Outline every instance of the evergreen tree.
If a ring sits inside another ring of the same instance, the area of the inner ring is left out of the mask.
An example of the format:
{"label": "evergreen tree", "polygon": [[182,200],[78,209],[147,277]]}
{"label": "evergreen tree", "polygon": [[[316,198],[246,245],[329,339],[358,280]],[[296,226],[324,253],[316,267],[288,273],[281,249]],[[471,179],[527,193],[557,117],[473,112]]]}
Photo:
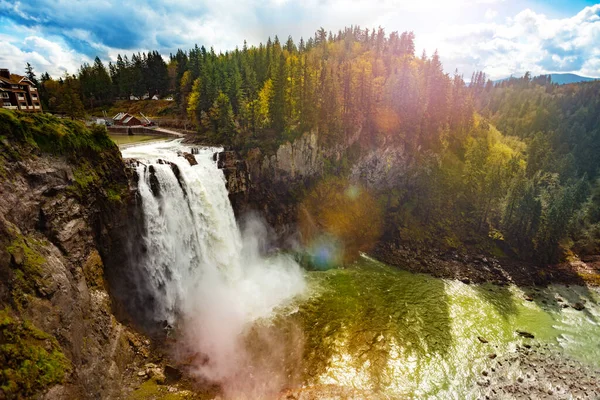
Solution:
{"label": "evergreen tree", "polygon": [[27,62],[25,70],[26,74],[26,77],[37,87],[39,87],[39,83],[34,72],[33,68],[29,62]]}
{"label": "evergreen tree", "polygon": [[62,89],[60,95],[60,102],[58,107],[59,111],[65,114],[72,119],[79,118],[84,116],[84,107],[80,97],[80,89],[78,80],[74,77],[65,72],[63,79]]}

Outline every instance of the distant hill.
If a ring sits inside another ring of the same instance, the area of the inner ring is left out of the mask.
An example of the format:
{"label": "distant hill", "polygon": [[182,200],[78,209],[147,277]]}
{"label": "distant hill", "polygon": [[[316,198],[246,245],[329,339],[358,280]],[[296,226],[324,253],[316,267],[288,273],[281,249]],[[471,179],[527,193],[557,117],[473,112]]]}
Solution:
{"label": "distant hill", "polygon": [[[593,78],[580,76],[576,74],[568,73],[553,73],[555,74],[550,74],[552,82],[560,85],[573,83],[584,82],[590,81],[599,80],[598,78]],[[494,83],[501,82],[510,78],[505,78],[494,81]]]}
{"label": "distant hill", "polygon": [[574,74],[568,73],[563,74],[551,74],[551,78],[552,82],[560,85],[565,84],[581,82],[592,81],[597,80],[597,78],[584,77]]}

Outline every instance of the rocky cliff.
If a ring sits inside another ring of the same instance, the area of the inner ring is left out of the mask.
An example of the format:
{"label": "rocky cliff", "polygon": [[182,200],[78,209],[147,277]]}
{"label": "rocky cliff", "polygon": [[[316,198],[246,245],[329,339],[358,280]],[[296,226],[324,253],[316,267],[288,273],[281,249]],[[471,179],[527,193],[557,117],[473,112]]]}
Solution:
{"label": "rocky cliff", "polygon": [[275,228],[277,236],[283,238],[293,236],[296,222],[298,201],[304,191],[308,187],[323,174],[326,159],[323,153],[323,147],[319,145],[316,133],[307,133],[293,142],[287,142],[281,145],[275,154],[266,154],[259,148],[252,149],[242,156],[238,152],[230,150],[217,154],[218,165],[224,172],[231,202],[237,217],[253,212],[258,212],[267,221],[270,226]]}
{"label": "rocky cliff", "polygon": [[104,261],[111,252],[122,254],[111,233],[122,228],[128,200],[128,178],[118,149],[103,130],[89,131],[79,124],[42,115],[24,115],[0,110],[0,398],[38,397],[51,399],[100,398],[117,398],[127,370],[136,357],[135,343],[139,343],[141,338],[116,320],[107,288]]}
{"label": "rocky cliff", "polygon": [[254,148],[242,155],[235,151],[225,151],[218,154],[219,166],[225,174],[232,204],[238,216],[255,210],[276,230],[279,238],[295,234],[299,203],[317,182],[325,176],[334,176],[346,178],[350,184],[357,184],[373,193],[380,193],[390,189],[407,179],[409,167],[412,161],[401,143],[361,144],[361,130],[359,129],[344,141],[330,146],[320,142],[316,133],[307,133],[294,141],[282,144],[273,155],[265,154],[260,148]]}

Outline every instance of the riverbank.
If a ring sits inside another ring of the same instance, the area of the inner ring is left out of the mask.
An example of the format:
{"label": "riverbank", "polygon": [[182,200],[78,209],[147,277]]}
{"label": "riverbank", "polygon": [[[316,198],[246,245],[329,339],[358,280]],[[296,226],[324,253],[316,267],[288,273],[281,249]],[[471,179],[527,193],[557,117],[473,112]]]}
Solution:
{"label": "riverbank", "polygon": [[415,273],[424,273],[440,278],[460,280],[465,283],[491,283],[499,285],[514,284],[518,286],[545,286],[552,283],[570,285],[583,285],[600,286],[600,256],[591,257],[583,260],[553,265],[543,265],[508,259],[498,259],[483,255],[462,254],[458,252],[445,252],[434,249],[426,250],[416,250],[402,246],[397,246],[387,243],[381,243],[369,253],[379,260],[393,266]]}
{"label": "riverbank", "polygon": [[600,392],[600,372],[576,360],[570,359],[561,354],[551,345],[532,342],[526,342],[502,357],[494,358],[489,369],[481,370],[481,376],[477,383],[486,399],[547,398],[595,398]]}

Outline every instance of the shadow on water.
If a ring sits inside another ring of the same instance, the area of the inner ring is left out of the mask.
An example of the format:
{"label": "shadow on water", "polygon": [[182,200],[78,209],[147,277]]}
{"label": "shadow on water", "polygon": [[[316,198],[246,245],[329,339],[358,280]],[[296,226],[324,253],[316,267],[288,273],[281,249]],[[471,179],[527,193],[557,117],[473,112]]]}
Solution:
{"label": "shadow on water", "polygon": [[501,286],[489,284],[472,285],[476,294],[484,301],[494,307],[494,308],[502,318],[506,320],[510,317],[518,313],[518,309],[514,294],[510,289],[509,286]]}
{"label": "shadow on water", "polygon": [[[522,289],[528,299],[544,310],[557,312],[567,304],[572,306],[579,302],[583,304],[589,301],[593,301],[594,296],[588,287],[586,281],[580,272],[588,269],[585,263],[581,262],[584,268],[580,266],[567,263],[546,266],[542,267],[528,263],[512,261],[507,263],[506,267],[501,267],[507,283],[511,283]],[[551,296],[547,288],[552,286],[551,292],[555,292]],[[551,285],[559,281],[561,285]]]}
{"label": "shadow on water", "polygon": [[588,310],[589,304],[597,304],[597,301],[590,288],[583,285],[553,285],[546,288],[528,288],[524,289],[529,297],[537,306],[546,311],[558,313],[565,309],[572,308],[576,309],[583,313],[590,319],[598,323],[598,319]]}
{"label": "shadow on water", "polygon": [[[578,272],[576,268],[566,264],[552,265],[542,268],[527,263],[511,262],[505,267],[498,267],[502,272],[502,285],[493,285],[489,284],[473,285],[475,291],[481,299],[494,306],[500,315],[505,319],[518,313],[517,302],[530,301],[535,304],[541,309],[546,311],[557,312],[564,308],[596,301],[585,280]],[[520,288],[523,292],[522,298],[515,294],[510,288],[511,283]],[[551,285],[553,282],[562,282],[562,285]]]}
{"label": "shadow on water", "polygon": [[320,288],[318,295],[302,303],[296,316],[304,330],[306,340],[304,354],[306,378],[310,380],[323,375],[340,354],[336,354],[341,349],[349,357],[352,371],[363,370],[367,372],[372,389],[376,390],[390,385],[395,377],[387,371],[393,352],[402,352],[402,359],[413,358],[419,364],[435,355],[446,356],[452,344],[451,322],[444,281],[389,268],[372,261],[361,260],[358,265],[342,270],[313,273],[313,277]]}

